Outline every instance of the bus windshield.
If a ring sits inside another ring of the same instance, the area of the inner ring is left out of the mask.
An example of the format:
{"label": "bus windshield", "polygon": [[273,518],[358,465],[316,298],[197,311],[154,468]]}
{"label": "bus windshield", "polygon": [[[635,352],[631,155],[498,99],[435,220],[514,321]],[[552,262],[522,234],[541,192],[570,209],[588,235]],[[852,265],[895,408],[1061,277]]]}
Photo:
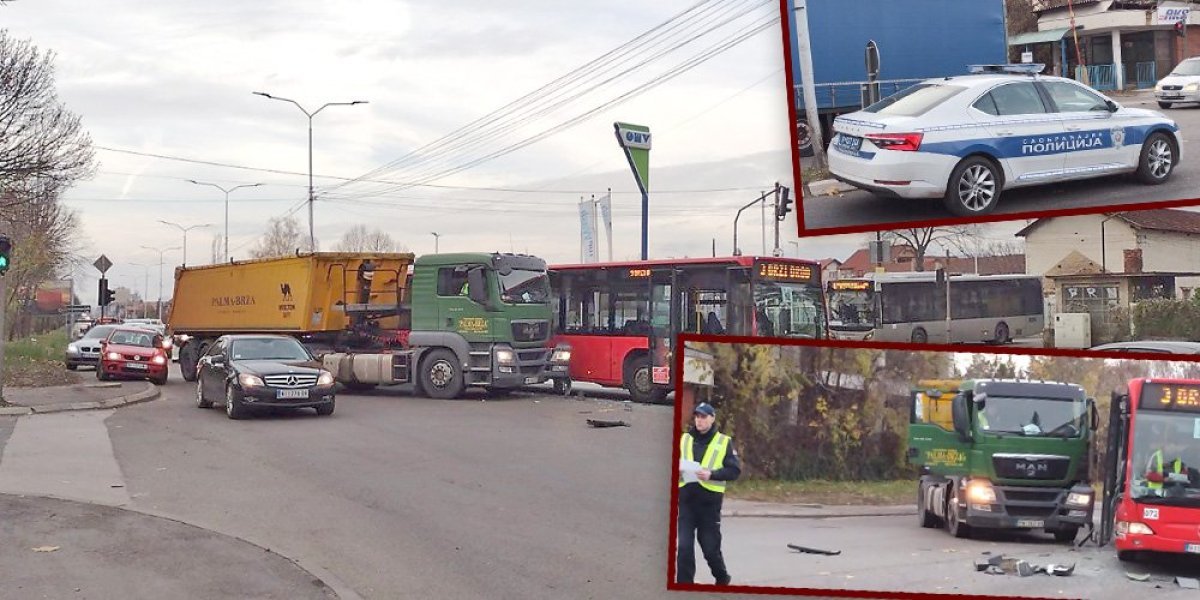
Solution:
{"label": "bus windshield", "polygon": [[824,337],[825,321],[822,306],[822,292],[819,287],[810,284],[788,283],[773,281],[759,281],[754,285],[753,297],[755,308],[755,335],[759,336],[820,338]]}
{"label": "bus windshield", "polygon": [[1196,443],[1200,433],[1200,414],[1162,413],[1150,411],[1139,411],[1136,416],[1130,459],[1130,494],[1132,498],[1144,502],[1200,506],[1200,473],[1196,470],[1200,463],[1200,446]]}
{"label": "bus windshield", "polygon": [[543,304],[549,302],[550,290],[547,275],[544,271],[515,269],[507,274],[499,274],[502,301],[509,304]]}
{"label": "bus windshield", "polygon": [[1080,400],[1015,397],[1000,397],[988,396],[980,409],[979,426],[983,431],[994,434],[1007,434],[1031,437],[1050,437],[1077,438],[1083,435],[1087,414],[1085,401]]}
{"label": "bus windshield", "polygon": [[872,292],[868,289],[858,290],[841,290],[835,289],[829,294],[830,324],[832,328],[857,329],[867,330],[874,327],[876,322]]}

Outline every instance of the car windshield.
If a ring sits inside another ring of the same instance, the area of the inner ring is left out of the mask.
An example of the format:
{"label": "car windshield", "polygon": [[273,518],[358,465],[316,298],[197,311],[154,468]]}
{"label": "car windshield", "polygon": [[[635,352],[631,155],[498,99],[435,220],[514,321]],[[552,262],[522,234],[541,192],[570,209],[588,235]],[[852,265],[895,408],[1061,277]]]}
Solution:
{"label": "car windshield", "polygon": [[920,116],[966,89],[960,86],[933,84],[918,84],[883,99],[863,109],[863,112],[897,116]]}
{"label": "car windshield", "polygon": [[543,304],[549,301],[549,285],[546,273],[542,271],[515,269],[506,275],[500,273],[501,297],[503,302],[511,304]]}
{"label": "car windshield", "polygon": [[111,333],[107,340],[109,344],[121,345],[148,348],[154,347],[154,332],[130,330],[116,330]]}
{"label": "car windshield", "polygon": [[1200,76],[1200,60],[1185,60],[1178,65],[1170,74],[1172,76]]}
{"label": "car windshield", "polygon": [[294,360],[305,361],[312,360],[311,356],[302,344],[293,339],[286,338],[235,339],[232,343],[230,353],[233,360]]}
{"label": "car windshield", "polygon": [[1130,459],[1131,474],[1130,489],[1131,497],[1140,501],[1167,504],[1186,504],[1190,506],[1200,506],[1200,473],[1196,470],[1200,465],[1200,445],[1196,444],[1197,434],[1200,430],[1200,414],[1164,413],[1146,410],[1136,413]]}
{"label": "car windshield", "polygon": [[92,328],[86,332],[82,339],[105,339],[116,327],[100,325]]}
{"label": "car windshield", "polygon": [[1076,438],[1082,435],[1086,417],[1086,403],[1081,399],[1059,399],[987,396],[980,413],[979,425],[982,430],[995,434],[1010,434],[1032,437],[1053,437]]}

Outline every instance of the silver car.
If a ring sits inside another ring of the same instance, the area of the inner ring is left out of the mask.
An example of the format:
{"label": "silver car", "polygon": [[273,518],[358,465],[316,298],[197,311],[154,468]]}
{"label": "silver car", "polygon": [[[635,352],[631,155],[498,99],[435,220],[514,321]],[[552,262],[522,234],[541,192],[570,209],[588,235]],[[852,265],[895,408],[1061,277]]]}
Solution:
{"label": "silver car", "polygon": [[88,330],[81,338],[68,344],[64,361],[68,370],[75,370],[80,366],[97,366],[99,362],[101,344],[118,325],[104,324],[106,325],[97,325]]}
{"label": "silver car", "polygon": [[1158,82],[1155,88],[1155,96],[1161,108],[1168,108],[1177,103],[1191,103],[1200,102],[1200,57],[1193,57],[1180,62],[1172,72]]}

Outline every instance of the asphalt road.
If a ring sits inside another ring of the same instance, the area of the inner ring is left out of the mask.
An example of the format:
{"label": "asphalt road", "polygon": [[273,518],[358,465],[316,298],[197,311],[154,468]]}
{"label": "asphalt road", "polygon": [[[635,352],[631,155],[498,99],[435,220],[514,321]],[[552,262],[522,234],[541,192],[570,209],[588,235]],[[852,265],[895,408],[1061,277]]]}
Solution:
{"label": "asphalt road", "polygon": [[[1171,581],[1175,575],[1195,577],[1200,561],[1122,564],[1111,548],[1099,548],[1090,543],[1075,550],[1042,533],[995,534],[982,539],[955,539],[940,529],[921,529],[914,516],[806,519],[726,517],[722,524],[726,560],[733,575],[743,585],[794,588],[885,590],[953,594],[1009,595],[1031,597],[1109,599],[1140,597],[1150,599],[1195,598],[1199,592],[1181,588]],[[1023,578],[1016,575],[991,575],[975,571],[974,559],[986,557],[983,552],[1022,559],[1034,564],[1076,564],[1072,576],[1061,577],[1038,574]],[[841,555],[829,556],[800,553],[787,548],[787,544],[841,551]],[[1151,582],[1137,582],[1127,579],[1125,572],[1151,573]]]}
{"label": "asphalt road", "polygon": [[[1004,191],[994,214],[1113,205],[1197,198],[1200,185],[1200,106],[1185,105],[1162,111],[1179,123],[1184,135],[1184,159],[1167,183],[1157,186],[1145,186],[1129,176],[1116,176]],[[806,230],[883,224],[889,228],[911,221],[952,218],[938,200],[922,200],[881,198],[860,189],[839,195],[806,197],[801,201]],[[1126,106],[1159,110],[1151,94],[1140,93],[1135,96],[1117,99]]]}

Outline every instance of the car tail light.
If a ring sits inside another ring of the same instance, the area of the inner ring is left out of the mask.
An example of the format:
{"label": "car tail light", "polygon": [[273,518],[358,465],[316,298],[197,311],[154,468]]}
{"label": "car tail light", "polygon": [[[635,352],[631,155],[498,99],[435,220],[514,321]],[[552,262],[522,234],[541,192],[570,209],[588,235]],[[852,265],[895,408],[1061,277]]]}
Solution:
{"label": "car tail light", "polygon": [[919,150],[923,137],[923,133],[874,133],[864,136],[881,149],[900,151],[915,151]]}

